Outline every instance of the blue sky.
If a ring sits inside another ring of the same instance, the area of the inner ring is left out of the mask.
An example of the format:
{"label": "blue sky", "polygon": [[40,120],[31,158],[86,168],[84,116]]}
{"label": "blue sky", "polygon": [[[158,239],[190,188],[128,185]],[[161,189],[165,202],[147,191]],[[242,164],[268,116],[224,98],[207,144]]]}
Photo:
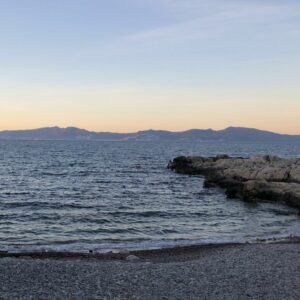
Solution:
{"label": "blue sky", "polygon": [[56,125],[63,126],[71,125],[97,130],[128,131],[151,128],[178,130],[190,128],[221,128],[231,125],[256,127],[283,132],[300,133],[300,93],[299,89],[300,67],[300,1],[288,1],[267,0],[262,1],[226,0],[115,0],[105,1],[97,0],[6,1],[0,0],[0,129],[13,129]]}

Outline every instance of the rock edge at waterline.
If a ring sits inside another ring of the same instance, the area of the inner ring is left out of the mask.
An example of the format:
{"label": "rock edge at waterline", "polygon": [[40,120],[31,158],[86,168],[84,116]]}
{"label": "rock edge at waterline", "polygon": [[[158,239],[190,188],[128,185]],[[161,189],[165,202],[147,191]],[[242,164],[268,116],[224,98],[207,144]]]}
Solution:
{"label": "rock edge at waterline", "polygon": [[248,158],[234,157],[230,157],[226,155],[220,155],[215,157],[207,157],[193,156],[189,157],[181,156],[176,158],[168,164],[168,168],[178,173],[193,175],[203,175],[206,179],[204,183],[205,187],[220,187],[225,189],[228,197],[233,198],[239,198],[246,201],[257,201],[261,200],[282,201],[286,202],[288,205],[300,208],[300,158],[294,158],[286,159],[275,156],[266,155],[264,156],[256,156]]}

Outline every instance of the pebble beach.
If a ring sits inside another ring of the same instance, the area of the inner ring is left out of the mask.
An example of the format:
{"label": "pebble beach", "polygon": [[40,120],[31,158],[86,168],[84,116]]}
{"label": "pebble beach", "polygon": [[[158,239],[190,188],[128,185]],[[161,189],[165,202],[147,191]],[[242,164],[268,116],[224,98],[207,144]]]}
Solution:
{"label": "pebble beach", "polygon": [[0,258],[0,299],[7,299],[152,299],[277,299],[300,299],[300,243],[285,243],[271,243],[215,246],[198,246],[134,252],[117,255],[109,255],[80,257],[75,255],[67,257],[51,256],[28,256],[10,257],[4,256]]}

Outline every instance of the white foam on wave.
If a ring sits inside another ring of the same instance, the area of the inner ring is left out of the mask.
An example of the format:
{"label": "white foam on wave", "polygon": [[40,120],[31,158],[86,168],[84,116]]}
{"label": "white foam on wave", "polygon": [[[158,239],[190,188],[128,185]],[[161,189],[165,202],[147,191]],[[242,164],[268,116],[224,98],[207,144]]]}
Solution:
{"label": "white foam on wave", "polygon": [[59,252],[80,253],[84,253],[92,251],[94,253],[103,253],[112,252],[116,253],[124,251],[145,250],[149,250],[190,246],[217,245],[239,243],[239,244],[248,243],[254,243],[265,240],[266,241],[283,240],[296,237],[300,237],[300,222],[297,221],[287,228],[278,233],[275,234],[249,238],[219,238],[209,239],[187,240],[150,240],[121,242],[109,242],[103,241],[103,243],[85,243],[81,242],[54,244],[42,244],[36,245],[32,244],[16,245],[0,245],[0,251],[5,251],[11,253],[46,252]]}
{"label": "white foam on wave", "polygon": [[0,250],[2,251],[6,251],[10,253],[43,252],[63,252],[82,253],[86,252],[93,251],[93,253],[101,253],[114,252],[116,253],[124,251],[145,250],[150,250],[168,248],[173,248],[182,246],[205,245],[219,245],[231,243],[244,243],[248,241],[240,239],[239,240],[229,239],[207,239],[205,240],[155,240],[131,242],[115,243],[103,243],[99,244],[81,243],[64,244],[40,245],[10,245],[2,246]]}
{"label": "white foam on wave", "polygon": [[300,237],[300,222],[297,222],[287,228],[283,230],[277,235],[274,236],[277,237],[275,236],[282,237]]}

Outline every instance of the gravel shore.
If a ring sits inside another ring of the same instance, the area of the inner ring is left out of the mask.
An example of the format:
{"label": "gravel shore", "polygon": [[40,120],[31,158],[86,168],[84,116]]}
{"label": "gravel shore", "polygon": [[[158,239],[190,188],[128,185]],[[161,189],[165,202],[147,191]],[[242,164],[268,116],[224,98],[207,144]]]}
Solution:
{"label": "gravel shore", "polygon": [[300,299],[300,243],[287,243],[285,244],[261,244],[229,245],[221,247],[189,247],[180,249],[139,252],[132,253],[141,259],[130,262],[122,259],[72,258],[60,258],[2,257],[0,261],[0,299],[150,299],[274,299]]}

